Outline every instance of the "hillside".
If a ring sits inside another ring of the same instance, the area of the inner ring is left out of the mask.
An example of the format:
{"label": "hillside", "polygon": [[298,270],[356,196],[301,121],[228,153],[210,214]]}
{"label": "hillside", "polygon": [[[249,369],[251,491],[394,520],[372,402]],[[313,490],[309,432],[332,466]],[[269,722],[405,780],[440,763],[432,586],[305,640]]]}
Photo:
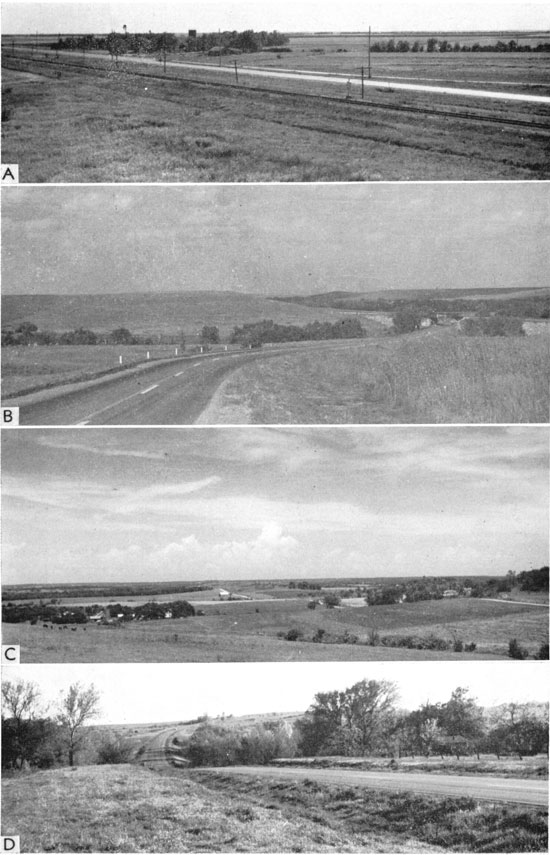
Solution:
{"label": "hillside", "polygon": [[291,295],[273,298],[278,301],[290,302],[297,305],[316,307],[343,307],[347,304],[356,304],[363,300],[371,302],[378,300],[382,300],[391,302],[399,300],[413,301],[418,300],[424,301],[431,300],[486,300],[497,301],[523,299],[540,299],[549,296],[549,289],[545,287],[521,288],[492,288],[487,287],[470,289],[458,288],[432,289],[378,289],[366,291],[335,291],[304,296],[298,295]]}
{"label": "hillside", "polygon": [[188,336],[196,334],[205,325],[216,325],[224,336],[235,326],[270,319],[279,324],[305,324],[316,320],[335,322],[346,314],[336,309],[311,307],[269,299],[255,295],[232,292],[194,291],[184,292],[74,295],[4,295],[2,299],[2,328],[14,327],[25,321],[35,323],[40,330],[59,332],[83,327],[98,332],[124,327],[140,334],[172,334],[182,331]]}

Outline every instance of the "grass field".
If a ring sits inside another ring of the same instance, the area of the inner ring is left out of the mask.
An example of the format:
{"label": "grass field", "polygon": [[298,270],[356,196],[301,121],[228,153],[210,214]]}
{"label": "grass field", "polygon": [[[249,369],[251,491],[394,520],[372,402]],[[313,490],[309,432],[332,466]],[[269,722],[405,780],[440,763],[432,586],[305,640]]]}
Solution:
{"label": "grass field", "polygon": [[[40,346],[3,348],[2,353],[3,398],[22,392],[28,392],[67,383],[91,379],[100,375],[127,369],[132,366],[156,360],[173,358],[175,354],[175,346],[132,346],[97,345],[93,346]],[[122,364],[118,361],[121,355],[123,360]],[[146,358],[150,352],[150,361]]]}
{"label": "grass field", "polygon": [[[443,759],[439,756],[421,757],[400,757],[398,763],[400,772],[428,772],[436,774],[470,775],[475,774],[519,778],[548,778],[548,757],[542,754],[526,758],[510,757],[497,759],[494,755],[469,756],[459,758],[447,756]],[[388,769],[388,757],[309,757],[277,760],[271,762],[277,765],[313,768],[344,768],[371,771]]]}
{"label": "grass field", "polygon": [[[204,615],[186,619],[155,622],[127,623],[118,628],[88,625],[85,630],[79,626],[75,632],[44,628],[41,624],[3,624],[4,643],[20,645],[22,662],[125,662],[294,661],[365,661],[468,659],[507,658],[508,641],[514,637],[534,656],[548,637],[548,608],[509,601],[458,598],[454,599],[358,608],[307,609],[307,600],[256,602],[223,602],[201,605]],[[476,653],[455,653],[451,650],[433,651],[368,645],[369,633],[374,630],[382,636],[414,635],[424,637],[432,634],[447,640],[460,639],[465,643],[477,643]],[[288,641],[277,636],[296,626],[309,639],[321,628],[334,637],[347,632],[358,636],[358,644]]]}
{"label": "grass field", "polygon": [[283,356],[241,368],[225,381],[202,419],[211,423],[392,423],[548,422],[550,397],[547,381],[550,365],[550,340],[545,336],[518,338],[459,337],[437,330],[365,343],[363,349],[344,351],[319,359],[312,354],[289,358]]}
{"label": "grass field", "polygon": [[194,772],[184,774],[167,769],[164,773],[124,765],[43,771],[3,780],[2,834],[21,834],[21,852],[195,852],[200,851],[223,852],[434,852],[448,851],[505,852],[544,851],[547,844],[546,811],[540,809],[484,804],[466,798],[454,799],[372,791],[354,787],[341,787],[261,781],[250,776],[238,781],[222,774]]}
{"label": "grass field", "polygon": [[[448,96],[368,90],[368,104],[345,103],[346,84],[314,85],[314,92],[339,99],[332,102],[305,93],[312,85],[302,81],[269,80],[270,93],[250,89],[259,78],[242,78],[238,87],[231,87],[232,77],[221,85],[202,85],[219,83],[219,73],[171,66],[170,74],[182,79],[161,81],[135,77],[139,64],[127,63],[127,71],[106,72],[104,62],[98,74],[75,68],[58,71],[49,63],[40,64],[5,56],[3,146],[4,162],[18,162],[22,182],[171,181],[313,181],[537,179],[550,175],[547,132],[501,126],[459,119],[394,112],[385,105],[449,108]],[[529,105],[492,104],[475,105],[475,112],[526,119],[547,122],[550,110]],[[452,110],[470,109],[472,104],[452,95]]]}

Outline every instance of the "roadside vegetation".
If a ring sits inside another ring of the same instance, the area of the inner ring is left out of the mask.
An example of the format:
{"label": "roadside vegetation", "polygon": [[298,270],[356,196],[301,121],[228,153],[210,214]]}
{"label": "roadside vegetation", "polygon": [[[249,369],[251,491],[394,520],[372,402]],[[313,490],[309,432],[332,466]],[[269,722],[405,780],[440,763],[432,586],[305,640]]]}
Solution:
{"label": "roadside vegetation", "polygon": [[254,424],[291,423],[470,423],[547,422],[550,405],[550,396],[546,380],[550,367],[550,350],[547,336],[519,337],[460,337],[429,329],[422,332],[366,343],[363,348],[328,354],[322,359],[307,353],[277,357],[240,368],[223,385],[209,413],[212,423],[225,421],[224,408],[230,409],[234,420],[236,407],[243,418]]}

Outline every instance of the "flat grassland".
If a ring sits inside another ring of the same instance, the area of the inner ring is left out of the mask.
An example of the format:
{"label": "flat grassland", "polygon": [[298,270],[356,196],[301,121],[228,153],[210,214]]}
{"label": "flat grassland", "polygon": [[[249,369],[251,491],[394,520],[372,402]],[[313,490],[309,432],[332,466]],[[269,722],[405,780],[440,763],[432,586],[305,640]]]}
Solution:
{"label": "flat grassland", "polygon": [[202,419],[206,423],[293,423],[297,424],[370,423],[393,423],[548,422],[550,407],[550,392],[547,381],[550,368],[550,338],[544,335],[529,337],[460,337],[436,329],[392,338],[365,341],[363,348],[322,355],[308,354],[276,357],[268,361],[259,361],[237,370],[222,385]]}
{"label": "flat grassland", "polygon": [[[204,614],[186,619],[125,623],[118,627],[90,625],[77,627],[74,632],[46,628],[41,624],[3,624],[4,643],[21,645],[21,662],[91,662],[328,661],[429,660],[506,658],[510,639],[514,638],[534,656],[548,637],[548,608],[519,602],[463,598],[381,606],[308,609],[306,598],[292,600],[216,602],[199,605]],[[373,630],[381,636],[435,636],[450,641],[457,639],[478,645],[474,653],[371,646],[367,643]],[[332,639],[347,632],[358,637],[358,643],[319,643],[307,640],[288,641],[280,636],[297,627],[309,640],[320,628]]]}
{"label": "flat grassland", "polygon": [[[171,63],[168,75],[176,79],[140,78],[135,72],[160,74],[160,66],[126,60],[115,69],[99,58],[86,56],[85,62],[96,66],[95,70],[77,68],[83,57],[73,55],[61,59],[76,66],[55,67],[51,51],[44,60],[13,57],[4,52],[3,162],[19,162],[21,182],[173,181],[319,181],[540,179],[549,177],[548,131],[431,114],[395,111],[394,107],[474,112],[492,118],[512,118],[548,126],[550,111],[545,105],[498,103],[485,99],[480,103],[455,96],[368,89],[365,102],[346,102],[346,74],[349,63],[362,64],[335,46],[327,53],[282,54],[280,61],[271,54],[246,57],[246,65],[273,63],[285,69],[289,56],[303,69],[336,70],[343,74],[342,83],[324,84],[290,80],[243,77],[235,87],[231,75]],[[475,59],[474,74],[457,69],[457,62],[467,66],[472,55],[447,55],[411,70],[410,64],[384,67],[382,74],[421,80],[465,78],[485,85],[511,74],[514,93],[533,86],[538,94],[547,83],[547,58],[520,54],[504,61],[497,55]]]}
{"label": "flat grassland", "polygon": [[[2,385],[4,398],[20,393],[53,387],[67,383],[87,380],[103,375],[116,372],[151,361],[175,358],[175,346],[120,346],[112,345],[72,346],[59,346],[11,347],[2,349]],[[122,356],[122,365],[118,360]],[[146,357],[149,351],[150,360]]]}
{"label": "flat grassland", "polygon": [[282,852],[440,852],[444,851],[501,852],[545,851],[547,844],[547,818],[543,809],[481,803],[469,798],[440,798],[351,787],[326,786],[311,782],[272,782],[245,776],[238,780],[222,773],[195,772],[185,773],[169,769],[161,772],[124,765],[42,771],[5,778],[2,785],[2,834],[20,834],[22,852],[80,852],[84,851],[153,852]]}

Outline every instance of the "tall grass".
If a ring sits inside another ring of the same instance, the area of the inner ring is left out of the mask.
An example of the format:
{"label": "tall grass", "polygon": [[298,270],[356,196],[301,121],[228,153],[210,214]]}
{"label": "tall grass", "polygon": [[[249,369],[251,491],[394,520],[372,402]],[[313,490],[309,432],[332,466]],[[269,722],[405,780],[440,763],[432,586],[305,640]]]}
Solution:
{"label": "tall grass", "polygon": [[549,398],[548,374],[550,358],[549,340],[545,337],[531,339],[478,337],[465,339],[450,337],[445,340],[409,339],[392,352],[377,369],[377,391],[382,389],[393,406],[401,405],[411,412],[414,421],[449,422],[546,422],[549,417]]}
{"label": "tall grass", "polygon": [[547,380],[550,367],[549,341],[546,337],[518,338],[457,337],[438,329],[435,334],[420,334],[375,341],[371,339],[347,350],[278,358],[240,369],[225,386],[215,415],[223,422],[224,403],[234,405],[237,399],[253,423],[490,423],[547,422],[549,417],[550,393]]}

